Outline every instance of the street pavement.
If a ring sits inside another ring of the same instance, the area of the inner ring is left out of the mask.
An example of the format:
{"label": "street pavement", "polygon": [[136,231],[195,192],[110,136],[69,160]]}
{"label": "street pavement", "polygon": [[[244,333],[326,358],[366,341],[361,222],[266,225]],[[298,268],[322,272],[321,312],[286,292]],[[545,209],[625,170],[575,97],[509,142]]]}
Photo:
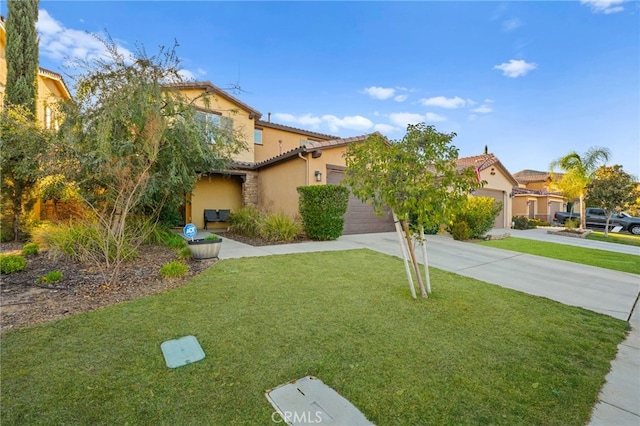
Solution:
{"label": "street pavement", "polygon": [[[618,352],[593,411],[590,425],[640,426],[640,307],[633,307],[640,290],[640,276],[632,274],[483,246],[471,243],[455,241],[448,235],[428,235],[427,240],[427,257],[429,265],[434,267],[537,296],[545,297],[568,305],[577,306],[624,320],[629,320],[631,331],[627,339],[618,346]],[[398,257],[402,256],[396,232],[387,233],[346,235],[335,241],[323,242],[312,242],[254,247],[224,238],[220,259],[367,248]],[[507,232],[516,237],[639,255],[639,247],[559,236],[548,234],[545,228],[522,231],[514,230],[496,230],[489,233],[498,235]]]}

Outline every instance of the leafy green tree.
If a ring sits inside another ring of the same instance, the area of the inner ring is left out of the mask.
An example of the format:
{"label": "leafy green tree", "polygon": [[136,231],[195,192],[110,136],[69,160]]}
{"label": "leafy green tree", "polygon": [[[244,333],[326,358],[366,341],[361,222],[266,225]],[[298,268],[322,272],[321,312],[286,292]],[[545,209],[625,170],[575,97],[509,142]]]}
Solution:
{"label": "leafy green tree", "polygon": [[[94,213],[105,241],[111,240],[118,247],[132,238],[126,221],[131,215],[140,214],[154,221],[164,205],[181,202],[184,195],[192,192],[199,174],[222,170],[230,164],[233,156],[247,146],[236,131],[206,127],[206,123],[199,119],[191,99],[184,96],[171,83],[181,83],[179,62],[174,49],[161,48],[158,54],[149,57],[141,48],[131,58],[121,54],[112,40],[105,40],[108,56],[80,64],[81,72],[74,78],[76,97],[62,105],[63,122],[50,156],[57,161],[50,169],[53,174],[64,174],[67,179],[76,183],[81,196]],[[112,261],[110,282],[116,279],[122,257],[116,254]],[[105,247],[105,262],[109,262],[111,250]],[[212,133],[216,142],[211,144]]]}
{"label": "leafy green tree", "polygon": [[611,154],[609,149],[601,147],[592,147],[582,155],[574,151],[552,162],[550,166],[552,177],[554,174],[554,169],[559,168],[565,172],[564,176],[556,183],[558,187],[563,193],[566,198],[578,198],[580,202],[580,218],[581,228],[586,228],[585,217],[585,205],[584,200],[586,193],[586,187],[592,179],[595,172],[599,165],[608,161]]}
{"label": "leafy green tree", "polygon": [[602,166],[596,170],[593,178],[586,188],[586,199],[590,206],[602,208],[607,216],[604,233],[608,236],[609,221],[611,215],[626,208],[635,202],[638,197],[640,197],[640,193],[636,188],[636,184],[632,176],[624,171],[621,165],[614,165],[612,166]]}
{"label": "leafy green tree", "polygon": [[17,241],[22,238],[22,225],[25,220],[25,213],[32,204],[33,200],[29,195],[36,181],[37,167],[37,158],[46,145],[42,141],[44,134],[35,126],[36,119],[38,60],[38,44],[36,26],[39,0],[8,0],[8,8],[6,52],[7,75],[4,99],[5,107],[0,118],[2,155],[1,163],[2,179],[2,220],[4,229],[11,222],[12,237]]}
{"label": "leafy green tree", "polygon": [[37,94],[37,80],[39,67],[38,44],[36,25],[38,14],[39,0],[8,0],[8,17],[6,25],[6,32],[7,36],[6,47],[7,75],[5,94],[5,104],[10,105],[23,105],[35,118]]}
{"label": "leafy green tree", "polygon": [[[42,155],[47,146],[51,133],[38,126],[31,112],[21,105],[12,105],[5,108],[0,114],[0,153],[0,167],[2,187],[2,225],[4,229],[10,221],[11,236],[16,242],[23,238],[25,220],[35,201],[33,190],[37,183]],[[3,230],[3,239],[8,235]]]}
{"label": "leafy green tree", "polygon": [[[406,134],[401,140],[390,142],[379,133],[374,133],[363,143],[350,145],[345,156],[347,169],[345,183],[360,200],[370,202],[378,214],[384,214],[386,209],[391,208],[404,233],[405,244],[402,251],[407,250],[419,283],[422,297],[428,297],[419,272],[418,263],[413,247],[409,219],[414,227],[420,231],[420,240],[424,243],[424,229],[431,229],[450,222],[457,210],[466,203],[469,192],[481,185],[473,168],[460,170],[457,166],[458,149],[451,143],[456,133],[440,133],[433,127],[421,123],[416,125],[408,125]],[[409,269],[407,268],[412,294],[414,293]]]}

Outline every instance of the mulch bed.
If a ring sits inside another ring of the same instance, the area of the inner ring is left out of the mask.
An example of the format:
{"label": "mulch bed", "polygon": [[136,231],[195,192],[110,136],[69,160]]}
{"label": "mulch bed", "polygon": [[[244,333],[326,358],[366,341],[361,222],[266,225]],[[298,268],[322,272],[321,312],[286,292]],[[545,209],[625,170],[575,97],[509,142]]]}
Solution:
{"label": "mulch bed", "polygon": [[[162,265],[178,259],[176,252],[170,248],[158,246],[144,246],[139,249],[139,258],[124,264],[117,283],[107,287],[98,267],[91,264],[75,263],[63,258],[55,258],[44,252],[26,258],[28,267],[23,271],[0,276],[0,327],[2,332],[9,330],[57,320],[75,314],[142,297],[180,286],[216,263],[218,259],[204,260],[188,260],[189,273],[183,277],[167,279],[162,277],[159,272]],[[261,246],[310,241],[304,236],[288,242],[276,241],[269,241],[259,238],[252,238],[231,232],[220,232],[219,236],[254,246]],[[51,286],[39,284],[38,279],[53,271],[61,271],[63,279]],[[0,243],[0,253],[19,253],[23,243]]]}

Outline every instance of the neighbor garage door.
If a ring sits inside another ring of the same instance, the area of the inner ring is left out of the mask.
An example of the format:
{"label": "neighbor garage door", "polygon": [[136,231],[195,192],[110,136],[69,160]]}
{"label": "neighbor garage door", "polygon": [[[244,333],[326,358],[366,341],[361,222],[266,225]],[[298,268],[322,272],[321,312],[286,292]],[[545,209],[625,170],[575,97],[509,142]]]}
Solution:
{"label": "neighbor garage door", "polygon": [[477,189],[475,195],[476,196],[480,196],[494,198],[498,202],[502,202],[502,209],[499,214],[496,218],[494,224],[494,228],[500,229],[505,228],[506,205],[504,201],[503,191],[486,189]]}
{"label": "neighbor garage door", "polygon": [[[347,235],[349,234],[370,233],[395,231],[393,220],[391,213],[383,217],[375,214],[371,206],[358,200],[354,195],[350,193],[347,211],[344,216],[344,225],[343,234]],[[339,184],[345,178],[343,170],[327,169],[327,184]]]}

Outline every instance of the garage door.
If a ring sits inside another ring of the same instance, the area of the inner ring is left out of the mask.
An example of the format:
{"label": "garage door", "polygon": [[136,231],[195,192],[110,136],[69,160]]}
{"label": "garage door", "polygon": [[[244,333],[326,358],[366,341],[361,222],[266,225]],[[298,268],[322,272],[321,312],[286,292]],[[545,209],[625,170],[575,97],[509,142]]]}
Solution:
{"label": "garage door", "polygon": [[501,202],[503,204],[502,209],[499,214],[496,218],[494,224],[494,228],[499,229],[505,228],[506,205],[504,201],[503,191],[494,190],[486,189],[477,189],[475,195],[476,196],[480,196],[494,198],[497,202]]}
{"label": "garage door", "polygon": [[[376,215],[373,209],[370,205],[363,203],[350,193],[347,210],[344,216],[344,226],[343,235],[365,233],[388,232],[396,230],[395,229],[391,213],[383,217]],[[340,184],[344,178],[344,170],[327,169],[327,184]]]}

